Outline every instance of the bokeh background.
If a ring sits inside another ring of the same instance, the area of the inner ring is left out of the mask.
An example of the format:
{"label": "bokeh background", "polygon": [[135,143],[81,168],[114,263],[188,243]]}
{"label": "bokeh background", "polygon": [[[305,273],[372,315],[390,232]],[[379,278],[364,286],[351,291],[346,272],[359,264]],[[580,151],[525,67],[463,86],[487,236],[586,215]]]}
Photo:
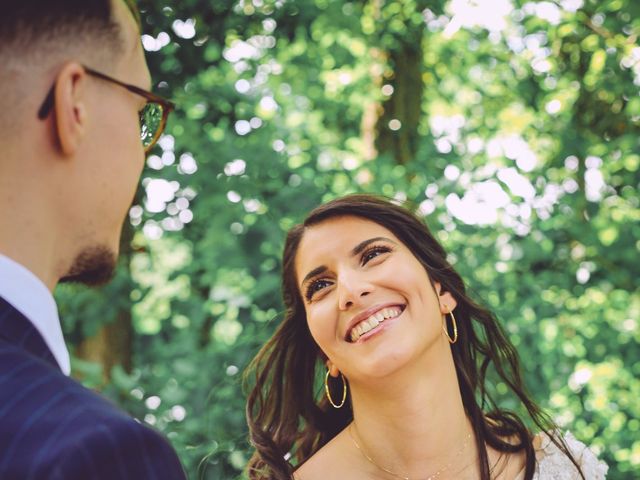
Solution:
{"label": "bokeh background", "polygon": [[[433,229],[474,294],[497,313],[519,351],[531,393],[563,427],[588,444],[610,465],[610,480],[639,478],[640,464],[640,261],[640,201],[638,196],[640,159],[640,3],[635,0],[566,0],[530,2],[515,0],[362,0],[141,0],[144,46],[157,91],[180,104],[164,136],[147,161],[139,192],[127,222],[116,280],[99,291],[64,285],[56,292],[76,375],[170,438],[193,479],[238,479],[250,454],[244,417],[243,369],[282,318],[279,290],[280,255],[285,232],[318,203],[351,192],[375,192],[412,203]],[[492,385],[505,407],[518,408],[502,383]]]}

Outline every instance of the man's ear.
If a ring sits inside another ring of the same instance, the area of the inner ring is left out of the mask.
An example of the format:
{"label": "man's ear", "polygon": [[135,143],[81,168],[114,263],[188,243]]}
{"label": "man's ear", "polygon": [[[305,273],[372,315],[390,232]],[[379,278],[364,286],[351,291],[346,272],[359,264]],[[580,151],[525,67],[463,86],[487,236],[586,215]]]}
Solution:
{"label": "man's ear", "polygon": [[57,137],[62,154],[66,156],[71,156],[76,152],[85,135],[87,127],[87,107],[86,102],[88,75],[82,66],[75,62],[69,62],[63,66],[56,79],[54,93],[54,115]]}
{"label": "man's ear", "polygon": [[442,285],[438,282],[434,282],[435,290],[438,296],[438,299],[440,306],[441,313],[446,314],[452,311],[456,308],[457,304],[456,300],[450,292],[442,290]]}

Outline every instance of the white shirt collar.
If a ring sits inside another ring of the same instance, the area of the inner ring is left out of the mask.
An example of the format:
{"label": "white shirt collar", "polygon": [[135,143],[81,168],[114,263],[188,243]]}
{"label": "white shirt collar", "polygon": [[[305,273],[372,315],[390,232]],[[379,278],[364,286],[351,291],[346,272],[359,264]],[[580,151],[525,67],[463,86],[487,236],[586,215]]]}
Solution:
{"label": "white shirt collar", "polygon": [[70,375],[70,366],[69,353],[65,344],[55,301],[51,293],[42,281],[30,271],[18,263],[0,253],[0,296],[2,297],[29,320],[41,335],[65,375]]}

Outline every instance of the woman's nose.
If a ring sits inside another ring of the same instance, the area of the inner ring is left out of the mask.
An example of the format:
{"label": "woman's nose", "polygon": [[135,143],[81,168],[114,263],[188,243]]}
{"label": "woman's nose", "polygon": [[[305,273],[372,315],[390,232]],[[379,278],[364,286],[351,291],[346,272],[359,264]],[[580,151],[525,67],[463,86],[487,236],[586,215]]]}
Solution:
{"label": "woman's nose", "polygon": [[338,280],[338,294],[339,310],[347,310],[360,303],[362,298],[370,294],[372,290],[371,285],[363,279],[356,275],[350,275]]}

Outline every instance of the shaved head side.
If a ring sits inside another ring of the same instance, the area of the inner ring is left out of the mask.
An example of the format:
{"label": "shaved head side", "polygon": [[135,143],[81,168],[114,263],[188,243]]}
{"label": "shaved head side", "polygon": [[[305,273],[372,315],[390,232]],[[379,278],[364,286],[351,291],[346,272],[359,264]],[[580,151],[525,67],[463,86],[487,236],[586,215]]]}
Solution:
{"label": "shaved head side", "polygon": [[63,62],[71,59],[86,63],[95,68],[103,68],[118,61],[128,47],[121,26],[113,17],[115,2],[125,3],[139,27],[139,14],[132,0],[3,0],[0,18],[0,103],[0,138],[9,138],[21,128],[21,113],[32,115],[29,99],[44,77],[51,74],[51,70]]}
{"label": "shaved head side", "polygon": [[0,18],[0,54],[4,57],[18,57],[23,54],[34,54],[43,51],[68,48],[72,49],[87,41],[108,50],[117,49],[122,46],[119,36],[119,26],[113,17],[114,3],[125,4],[139,28],[141,25],[139,13],[134,0],[3,0],[1,5],[2,11]]}

